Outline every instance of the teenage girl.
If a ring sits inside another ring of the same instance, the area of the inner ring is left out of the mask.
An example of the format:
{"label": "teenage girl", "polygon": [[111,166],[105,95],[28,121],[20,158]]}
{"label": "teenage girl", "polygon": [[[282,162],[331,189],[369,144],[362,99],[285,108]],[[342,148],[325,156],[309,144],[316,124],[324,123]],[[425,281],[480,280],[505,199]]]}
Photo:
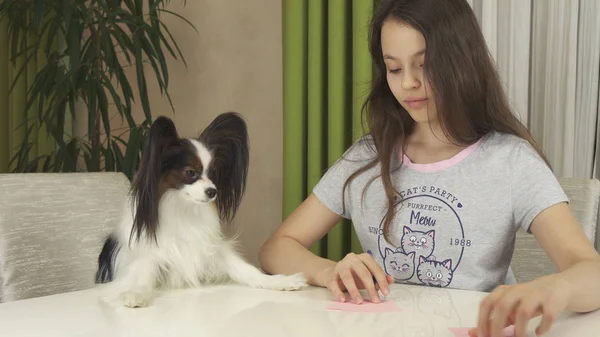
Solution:
{"label": "teenage girl", "polygon": [[[372,19],[370,31],[370,49],[375,68],[374,84],[364,106],[369,134],[356,142],[324,175],[311,194],[283,223],[262,248],[260,254],[261,267],[268,273],[305,273],[310,284],[327,288],[342,302],[345,290],[356,304],[363,301],[358,289],[365,289],[374,303],[380,301],[376,286],[387,296],[392,282],[492,292],[481,303],[477,327],[470,332],[474,336],[501,336],[502,328],[515,323],[517,336],[524,336],[528,319],[542,315],[542,321],[536,331],[541,334],[548,331],[557,315],[564,310],[586,312],[600,308],[600,258],[569,209],[568,200],[541,151],[528,131],[513,114],[473,12],[466,0],[389,0],[381,2]],[[510,263],[518,229],[533,233],[560,272],[521,284],[510,283]],[[365,254],[350,254],[338,262],[316,256],[308,249],[337,224],[341,217],[351,219]]]}

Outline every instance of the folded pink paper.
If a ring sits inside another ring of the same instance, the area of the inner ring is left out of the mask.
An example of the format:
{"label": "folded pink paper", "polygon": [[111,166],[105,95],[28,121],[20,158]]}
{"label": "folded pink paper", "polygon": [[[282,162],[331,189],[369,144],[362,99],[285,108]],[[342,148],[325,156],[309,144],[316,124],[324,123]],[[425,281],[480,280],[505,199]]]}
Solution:
{"label": "folded pink paper", "polygon": [[373,312],[377,313],[390,312],[397,312],[402,310],[392,301],[383,301],[379,303],[373,303],[369,301],[365,300],[360,304],[356,304],[350,301],[346,302],[336,302],[327,307],[328,310],[340,311],[353,312]]}
{"label": "folded pink paper", "polygon": [[[449,328],[449,329],[455,336],[456,337],[469,337],[468,331],[472,328]],[[514,326],[505,327],[503,337],[514,337],[515,335]]]}

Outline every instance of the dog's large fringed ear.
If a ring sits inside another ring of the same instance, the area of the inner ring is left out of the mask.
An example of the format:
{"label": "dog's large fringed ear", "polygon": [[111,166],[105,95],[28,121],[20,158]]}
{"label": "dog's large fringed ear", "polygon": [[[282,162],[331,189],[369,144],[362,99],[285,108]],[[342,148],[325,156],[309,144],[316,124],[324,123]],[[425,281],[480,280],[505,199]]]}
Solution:
{"label": "dog's large fringed ear", "polygon": [[168,117],[160,116],[153,123],[147,135],[142,153],[140,165],[132,185],[131,193],[134,210],[134,220],[130,240],[134,238],[138,241],[143,233],[151,240],[156,241],[156,233],[158,221],[159,187],[162,165],[162,155],[169,146],[175,144],[179,139],[176,128],[172,120]]}
{"label": "dog's large fringed ear", "polygon": [[247,126],[245,120],[238,114],[234,112],[227,112],[216,117],[199,136],[199,141],[212,150],[213,158],[209,172],[209,177],[216,186],[217,190],[216,204],[222,221],[230,222],[234,218],[245,192],[249,161],[249,146]]}

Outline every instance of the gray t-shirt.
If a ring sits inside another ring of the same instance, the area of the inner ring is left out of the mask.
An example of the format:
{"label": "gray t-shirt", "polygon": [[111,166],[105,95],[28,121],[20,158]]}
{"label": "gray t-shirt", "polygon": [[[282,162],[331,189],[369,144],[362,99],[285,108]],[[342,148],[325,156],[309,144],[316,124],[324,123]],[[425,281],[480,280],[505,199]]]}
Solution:
{"label": "gray t-shirt", "polygon": [[[482,291],[491,291],[506,280],[514,248],[515,235],[519,228],[528,231],[532,220],[543,210],[555,204],[569,200],[550,169],[527,141],[512,135],[492,132],[450,159],[431,164],[416,164],[400,153],[393,158],[392,165],[397,168],[402,157],[402,165],[392,173],[392,181],[403,200],[398,207],[389,231],[390,243],[386,242],[383,235],[383,220],[386,210],[387,201],[379,173],[379,165],[359,175],[346,189],[345,212],[342,211],[342,188],[347,177],[374,157],[371,137],[362,137],[326,172],[312,192],[332,211],[351,220],[364,251],[370,253],[386,272],[394,277],[396,282]],[[377,177],[368,187],[361,203],[362,191],[373,177]]]}

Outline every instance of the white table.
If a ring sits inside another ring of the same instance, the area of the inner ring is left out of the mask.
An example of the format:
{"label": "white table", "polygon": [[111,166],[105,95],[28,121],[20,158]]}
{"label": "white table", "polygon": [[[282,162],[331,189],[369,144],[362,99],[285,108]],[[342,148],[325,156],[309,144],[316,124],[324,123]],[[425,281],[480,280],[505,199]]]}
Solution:
{"label": "white table", "polygon": [[[234,285],[222,285],[193,290],[181,290],[160,294],[149,308],[133,309],[111,306],[100,300],[98,290],[94,289],[0,304],[0,336],[15,337],[35,336],[52,337],[97,337],[138,336],[142,337],[161,336],[169,337],[192,336],[244,337],[249,336],[272,337],[308,336],[312,337],[355,336],[363,337],[380,336],[433,336],[438,337],[453,336],[448,327],[469,327],[475,325],[479,301],[484,297],[484,293],[399,285],[394,285],[388,300],[396,301],[403,311],[382,313],[360,313],[329,311],[325,309],[334,300],[326,289],[308,288],[295,292],[282,292],[252,289]],[[594,313],[582,315],[562,314],[547,337],[567,336],[582,337],[600,337],[600,310]],[[533,320],[530,325],[531,332],[540,321]]]}

